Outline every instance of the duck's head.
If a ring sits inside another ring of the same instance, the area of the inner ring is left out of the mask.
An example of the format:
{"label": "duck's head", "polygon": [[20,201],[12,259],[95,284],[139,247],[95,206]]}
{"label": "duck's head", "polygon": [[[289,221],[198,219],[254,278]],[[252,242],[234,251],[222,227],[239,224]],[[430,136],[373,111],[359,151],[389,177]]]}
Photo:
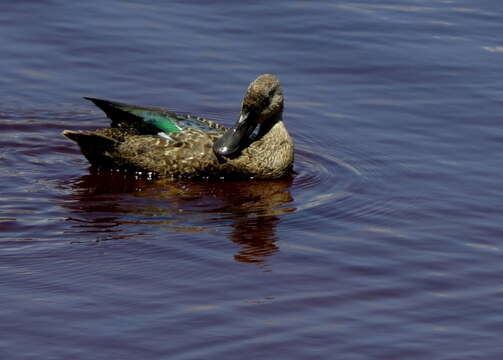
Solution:
{"label": "duck's head", "polygon": [[274,125],[274,123],[280,119],[283,108],[283,95],[279,80],[274,75],[268,74],[263,74],[256,78],[249,86],[243,100],[240,117],[237,123],[220,138],[216,140],[213,146],[214,151],[217,155],[231,158],[239,155],[240,152]]}

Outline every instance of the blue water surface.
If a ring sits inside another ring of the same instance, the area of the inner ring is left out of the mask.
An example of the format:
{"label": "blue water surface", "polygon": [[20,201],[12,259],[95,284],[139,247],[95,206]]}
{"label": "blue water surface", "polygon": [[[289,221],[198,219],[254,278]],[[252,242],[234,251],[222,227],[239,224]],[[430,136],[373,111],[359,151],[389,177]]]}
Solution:
{"label": "blue water surface", "polygon": [[[0,345],[4,359],[495,359],[502,357],[503,305],[502,205],[503,131],[503,3],[487,0],[282,1],[97,1],[29,0],[0,3],[0,188]],[[109,125],[103,113],[81,97],[90,96],[142,105],[153,105],[205,117],[229,126],[237,120],[241,99],[250,81],[261,73],[273,73],[281,79],[285,95],[285,122],[296,143],[294,175],[275,181],[170,182],[121,173],[94,173],[76,145],[59,135],[63,129],[93,129]]]}

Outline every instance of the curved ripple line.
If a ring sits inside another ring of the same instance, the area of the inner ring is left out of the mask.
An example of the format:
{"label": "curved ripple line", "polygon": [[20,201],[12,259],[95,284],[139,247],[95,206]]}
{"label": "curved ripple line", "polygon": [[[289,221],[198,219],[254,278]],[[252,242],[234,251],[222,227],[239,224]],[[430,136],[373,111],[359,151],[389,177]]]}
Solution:
{"label": "curved ripple line", "polygon": [[296,155],[294,188],[297,211],[310,211],[303,217],[298,216],[289,220],[298,225],[312,221],[315,216],[335,219],[350,218],[357,220],[370,216],[378,216],[387,215],[399,210],[391,206],[390,194],[386,190],[386,186],[392,174],[388,173],[391,165],[375,159],[357,147],[348,147],[337,141],[333,152],[324,148],[309,134],[297,134],[296,139],[297,150]]}

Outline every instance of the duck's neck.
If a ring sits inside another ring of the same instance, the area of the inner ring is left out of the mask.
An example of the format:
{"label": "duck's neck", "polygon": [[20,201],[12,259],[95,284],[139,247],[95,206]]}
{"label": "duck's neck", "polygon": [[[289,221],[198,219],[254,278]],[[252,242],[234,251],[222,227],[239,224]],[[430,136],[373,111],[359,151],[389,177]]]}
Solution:
{"label": "duck's neck", "polygon": [[276,124],[281,121],[282,121],[282,111],[281,111],[268,120],[267,123],[265,123],[259,124],[255,130],[250,137],[251,141],[254,142],[259,140],[273,128],[275,124]]}
{"label": "duck's neck", "polygon": [[239,157],[229,160],[226,165],[235,172],[238,172],[256,178],[276,178],[281,176],[291,167],[293,160],[293,142],[280,117],[261,138],[255,141],[245,148]]}

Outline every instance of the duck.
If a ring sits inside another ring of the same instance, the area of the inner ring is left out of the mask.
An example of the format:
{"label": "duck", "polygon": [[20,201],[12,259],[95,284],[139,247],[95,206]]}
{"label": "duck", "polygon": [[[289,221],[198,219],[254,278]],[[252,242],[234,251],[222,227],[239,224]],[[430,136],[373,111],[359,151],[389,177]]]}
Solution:
{"label": "duck", "polygon": [[177,113],[161,108],[130,105],[124,103],[88,97],[84,97],[101,109],[111,121],[110,127],[93,130],[63,130],[62,135],[77,143],[81,151],[92,167],[129,170],[139,173],[143,172],[166,178],[181,179],[242,177],[252,179],[275,179],[285,176],[292,168],[294,157],[294,143],[283,121],[284,100],[282,87],[277,77],[271,74],[262,74],[249,84],[241,104],[239,118],[233,127],[229,128],[198,116]]}

